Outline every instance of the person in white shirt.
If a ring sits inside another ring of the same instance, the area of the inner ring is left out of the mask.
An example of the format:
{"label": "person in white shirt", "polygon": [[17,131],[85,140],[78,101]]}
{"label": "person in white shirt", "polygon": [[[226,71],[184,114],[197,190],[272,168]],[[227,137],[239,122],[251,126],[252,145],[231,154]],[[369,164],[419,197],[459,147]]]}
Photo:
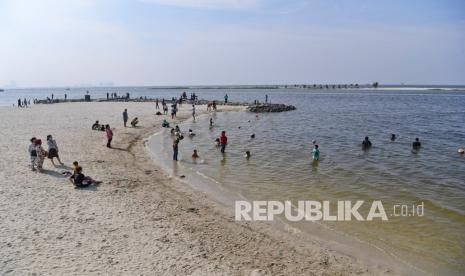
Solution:
{"label": "person in white shirt", "polygon": [[60,165],[64,165],[61,161],[58,154],[58,147],[56,142],[52,137],[52,135],[48,135],[47,137],[48,153],[48,157],[51,161],[54,166],[56,166],[54,162],[53,158],[57,158],[57,159],[60,164]]}

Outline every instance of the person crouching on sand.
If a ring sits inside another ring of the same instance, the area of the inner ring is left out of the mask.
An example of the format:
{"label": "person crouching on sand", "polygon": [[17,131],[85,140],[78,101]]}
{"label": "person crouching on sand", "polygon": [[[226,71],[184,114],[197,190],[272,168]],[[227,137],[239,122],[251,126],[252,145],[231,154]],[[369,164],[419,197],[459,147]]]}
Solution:
{"label": "person crouching on sand", "polygon": [[113,136],[113,132],[110,127],[111,126],[107,124],[105,127],[105,131],[107,140],[107,146],[108,148],[112,148],[111,144]]}
{"label": "person crouching on sand", "polygon": [[36,170],[35,167],[37,156],[36,146],[35,144],[36,138],[34,137],[33,136],[30,140],[31,144],[30,144],[28,149],[30,156],[31,163],[31,167],[32,171],[34,171]]}
{"label": "person crouching on sand", "polygon": [[40,172],[44,171],[43,170],[43,165],[45,158],[47,155],[47,151],[43,149],[41,139],[36,139],[35,142],[35,148],[37,156],[36,161],[37,170]]}
{"label": "person crouching on sand", "polygon": [[223,131],[222,132],[219,138],[220,140],[221,153],[225,153],[225,149],[227,144],[227,138],[225,133],[227,132]]}
{"label": "person crouching on sand", "polygon": [[48,157],[54,166],[56,166],[53,160],[53,158],[57,158],[57,159],[60,164],[60,165],[64,165],[62,161],[60,160],[58,152],[58,147],[56,142],[57,141],[53,139],[52,135],[48,135],[47,137],[48,153]]}

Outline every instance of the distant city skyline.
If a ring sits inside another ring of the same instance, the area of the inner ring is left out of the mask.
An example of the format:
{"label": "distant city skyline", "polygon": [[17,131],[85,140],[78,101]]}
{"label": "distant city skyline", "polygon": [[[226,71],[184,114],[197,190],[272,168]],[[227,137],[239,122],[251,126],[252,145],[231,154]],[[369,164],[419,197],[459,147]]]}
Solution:
{"label": "distant city skyline", "polygon": [[356,0],[351,1],[271,0],[60,0],[1,0],[0,8],[0,88],[23,87],[114,86],[240,85],[293,84],[366,84],[376,81],[382,84],[398,84],[465,85],[465,1],[417,1],[378,1]]}

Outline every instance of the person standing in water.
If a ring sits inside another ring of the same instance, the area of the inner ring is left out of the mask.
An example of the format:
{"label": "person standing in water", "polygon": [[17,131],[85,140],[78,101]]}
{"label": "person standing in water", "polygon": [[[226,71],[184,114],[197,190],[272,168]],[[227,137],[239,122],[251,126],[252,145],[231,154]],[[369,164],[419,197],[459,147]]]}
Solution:
{"label": "person standing in water", "polygon": [[318,145],[314,145],[314,147],[312,151],[312,158],[314,161],[318,161],[319,159],[320,152],[319,147]]}
{"label": "person standing in water", "polygon": [[391,134],[391,140],[390,138],[391,142],[394,142],[396,139],[397,138],[395,134]]}
{"label": "person standing in water", "polygon": [[123,119],[124,127],[126,127],[128,119],[128,113],[126,108],[123,113]]}
{"label": "person standing in water", "polygon": [[196,113],[196,109],[194,104],[192,104],[192,116],[195,123],[196,117],[195,118]]}
{"label": "person standing in water", "polygon": [[362,149],[367,150],[371,148],[372,144],[370,140],[369,141],[369,137],[365,137],[364,141],[362,143]]}
{"label": "person standing in water", "polygon": [[228,102],[228,95],[227,93],[224,97],[224,101],[226,105]]}
{"label": "person standing in water", "polygon": [[178,157],[179,143],[181,139],[182,135],[181,137],[178,137],[174,140],[173,145],[173,161],[178,161]]}
{"label": "person standing in water", "polygon": [[105,145],[109,148],[112,148],[111,144],[113,136],[113,132],[110,127],[111,126],[107,124],[105,127],[105,131],[107,140],[107,145]]}
{"label": "person standing in water", "polygon": [[225,130],[224,132],[223,130],[219,138],[220,141],[221,153],[225,153],[225,149],[227,145],[227,138]]}
{"label": "person standing in water", "polygon": [[413,150],[419,150],[421,147],[421,141],[420,143],[419,138],[416,138],[414,142],[413,141],[412,146]]}

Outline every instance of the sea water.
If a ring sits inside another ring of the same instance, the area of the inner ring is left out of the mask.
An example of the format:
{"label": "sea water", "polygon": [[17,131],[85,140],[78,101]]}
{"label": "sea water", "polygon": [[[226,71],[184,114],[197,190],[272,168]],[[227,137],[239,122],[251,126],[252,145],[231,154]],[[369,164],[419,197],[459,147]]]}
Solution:
{"label": "sea water", "polygon": [[[333,206],[339,201],[382,201],[388,220],[320,222],[336,236],[342,236],[359,241],[398,260],[420,272],[459,274],[465,273],[465,157],[457,153],[457,149],[465,146],[465,92],[411,91],[304,91],[282,90],[269,93],[269,98],[277,102],[296,105],[297,110],[283,113],[256,114],[247,112],[213,112],[198,118],[195,122],[191,119],[179,125],[186,136],[180,143],[180,162],[172,162],[172,138],[168,129],[152,138],[150,145],[154,153],[171,175],[185,177],[187,183],[203,182],[205,186],[196,186],[207,193],[228,194],[231,200],[290,200],[294,202],[301,200],[331,201]],[[228,137],[227,153],[222,155],[213,142],[224,129]],[[311,161],[312,139],[318,144],[321,152],[319,162]],[[393,214],[394,205],[405,205],[410,214],[399,218]],[[308,222],[288,223],[303,232],[312,230]],[[374,146],[368,151],[362,151],[361,142],[368,135]],[[419,151],[412,151],[412,142],[418,137],[423,145]],[[264,100],[264,92],[249,92],[249,97]],[[424,206],[424,214],[412,214],[419,206]],[[194,160],[190,157],[196,148],[201,158]],[[366,214],[371,204],[359,209]],[[196,135],[192,137],[186,135],[190,128]],[[251,158],[245,158],[245,151],[251,151]],[[390,139],[392,133],[398,137],[393,143]],[[213,128],[208,124],[211,117],[214,122]],[[234,99],[235,93],[230,93],[229,97]]]}
{"label": "sea water", "polygon": [[[81,98],[88,93],[94,98],[105,98],[107,93],[129,94],[133,97],[165,98],[178,97],[183,91],[196,93],[200,98],[221,100],[227,92],[231,101],[264,101],[266,93],[271,102],[296,105],[297,111],[258,115],[246,112],[214,113],[180,124],[183,131],[193,130],[196,134],[193,138],[186,137],[180,144],[180,162],[172,163],[172,138],[167,130],[154,136],[149,144],[157,163],[174,176],[184,175],[187,183],[210,194],[216,199],[230,205],[236,200],[291,200],[350,201],[363,200],[367,202],[381,199],[389,217],[388,221],[361,222],[357,221],[320,222],[331,234],[330,239],[336,236],[348,237],[368,245],[418,269],[434,273],[464,275],[465,268],[465,156],[457,154],[457,149],[465,147],[465,91],[455,87],[440,90],[427,88],[338,90],[260,89],[152,89],[148,87],[86,88],[16,89],[0,92],[0,105],[12,106],[19,98],[38,99],[52,96],[63,99],[65,92],[69,99]],[[424,216],[392,217],[392,206],[396,204],[415,206],[424,203]],[[213,143],[223,129],[227,132],[229,143],[225,155],[221,154]],[[316,141],[321,151],[319,162],[311,162],[312,139]],[[288,223],[300,231],[314,233],[308,222]],[[368,135],[374,146],[368,151],[361,150],[361,141]],[[417,136],[423,145],[418,152],[412,152],[411,144]],[[200,157],[195,163],[191,157],[193,149],[198,150]],[[252,152],[250,160],[244,157],[246,149]],[[395,142],[389,141],[392,133],[398,135]],[[209,125],[210,116],[215,121],[212,129]]]}

